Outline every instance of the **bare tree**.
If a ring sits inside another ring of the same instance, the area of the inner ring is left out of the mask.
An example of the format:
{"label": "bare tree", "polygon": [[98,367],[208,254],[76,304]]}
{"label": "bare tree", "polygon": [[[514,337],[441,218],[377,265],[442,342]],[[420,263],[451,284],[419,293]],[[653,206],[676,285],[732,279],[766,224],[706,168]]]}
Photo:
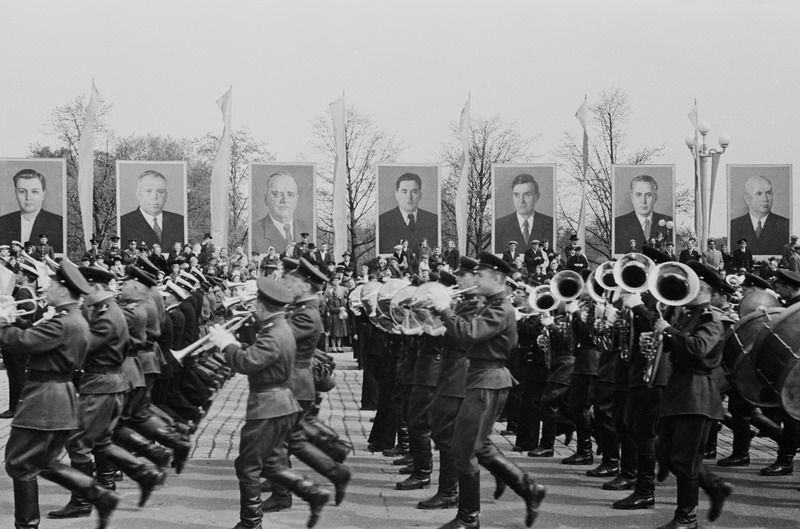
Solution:
{"label": "bare tree", "polygon": [[[270,154],[265,143],[257,141],[248,129],[239,129],[232,132],[230,191],[228,231],[229,235],[229,244],[233,247],[239,244],[246,245],[249,232],[250,179],[250,163],[274,160],[274,156]],[[202,166],[205,173],[211,174],[220,139],[219,135],[211,133],[196,141],[196,152],[199,159],[198,166]]]}
{"label": "bare tree", "polygon": [[663,153],[664,147],[643,147],[630,152],[627,147],[627,124],[630,118],[630,109],[626,93],[617,87],[600,92],[597,101],[590,105],[590,136],[588,169],[585,179],[582,172],[582,141],[571,134],[565,133],[555,153],[561,161],[560,165],[571,177],[571,185],[559,186],[560,208],[569,230],[559,229],[559,239],[563,243],[569,232],[578,226],[578,207],[575,200],[564,200],[569,196],[579,196],[579,192],[585,192],[587,209],[586,216],[586,235],[587,255],[591,261],[598,262],[610,259],[612,255],[611,240],[612,206],[612,165],[616,163],[623,164],[643,164],[651,162]]}
{"label": "bare tree", "polygon": [[332,120],[328,114],[318,116],[312,123],[312,146],[322,161],[317,167],[319,184],[317,198],[318,239],[332,243],[334,236],[349,236],[349,246],[354,261],[373,256],[375,244],[375,224],[376,198],[375,194],[376,168],[377,164],[393,162],[402,148],[401,142],[381,128],[368,116],[353,106],[347,105],[345,122],[346,182],[348,221],[348,234],[334,234],[332,224],[332,190],[335,159],[335,143]]}
{"label": "bare tree", "polygon": [[[478,252],[489,247],[491,240],[491,224],[492,212],[491,205],[492,191],[491,173],[493,164],[512,163],[519,163],[533,160],[535,156],[529,151],[535,138],[525,138],[521,134],[516,123],[504,123],[498,116],[488,118],[473,118],[471,124],[471,142],[469,156],[469,186],[467,218],[467,254],[477,255]],[[442,181],[442,239],[457,241],[455,218],[455,197],[464,157],[463,149],[460,142],[457,122],[450,125],[451,138],[442,145],[441,156],[448,169]]]}

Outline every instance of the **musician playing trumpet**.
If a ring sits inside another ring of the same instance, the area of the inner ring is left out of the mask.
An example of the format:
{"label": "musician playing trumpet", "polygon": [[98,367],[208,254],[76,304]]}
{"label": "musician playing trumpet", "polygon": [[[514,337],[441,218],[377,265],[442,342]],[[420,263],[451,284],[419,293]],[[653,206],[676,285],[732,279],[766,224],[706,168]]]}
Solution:
{"label": "musician playing trumpet", "polygon": [[714,421],[723,419],[723,412],[720,394],[710,371],[721,363],[723,328],[718,313],[710,308],[712,292],[723,290],[723,283],[717,271],[696,261],[687,263],[700,280],[698,294],[683,307],[678,307],[670,321],[658,318],[653,325],[654,332],[660,334],[664,350],[669,353],[672,371],[664,391],[661,406],[657,452],[660,468],[658,476],[662,481],[670,471],[675,474],[677,481],[677,506],[673,519],[658,529],[692,529],[697,527],[698,490],[700,486],[708,493],[711,504],[708,514],[709,520],[714,521],[719,517],[725,500],[731,493],[732,487],[710,472],[703,464],[703,455],[707,437]]}

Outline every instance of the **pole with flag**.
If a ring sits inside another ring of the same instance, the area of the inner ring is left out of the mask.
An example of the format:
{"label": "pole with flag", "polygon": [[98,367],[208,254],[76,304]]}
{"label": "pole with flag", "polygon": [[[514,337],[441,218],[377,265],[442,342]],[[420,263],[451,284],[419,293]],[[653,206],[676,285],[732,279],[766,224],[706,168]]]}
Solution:
{"label": "pole with flag", "polygon": [[467,249],[467,236],[469,189],[470,152],[471,136],[471,126],[470,115],[471,95],[468,93],[468,98],[461,112],[459,122],[459,137],[464,154],[464,158],[456,189],[456,194],[454,207],[455,211],[456,227],[458,243],[458,250],[461,255],[466,255]]}
{"label": "pole with flag", "polygon": [[339,259],[348,248],[348,215],[347,192],[347,165],[345,116],[346,112],[344,92],[341,97],[330,103],[329,107],[332,118],[335,146],[335,155],[333,189],[333,200],[332,209],[334,241],[333,248],[335,259]]}
{"label": "pole with flag", "polygon": [[100,95],[93,81],[90,98],[86,110],[84,122],[81,129],[78,153],[78,178],[77,183],[79,203],[81,214],[85,245],[86,249],[90,246],[89,241],[93,236],[93,203],[94,181],[94,133],[100,101]]}
{"label": "pole with flag", "polygon": [[689,119],[692,124],[694,131],[694,147],[692,150],[694,158],[695,209],[695,232],[699,242],[701,251],[705,249],[706,242],[703,238],[705,233],[704,190],[702,179],[700,161],[700,151],[701,147],[699,131],[699,117],[697,103],[695,98],[694,104],[688,115]]}
{"label": "pole with flag", "polygon": [[222,112],[223,128],[211,175],[210,206],[210,231],[215,244],[220,248],[228,248],[228,227],[230,203],[230,185],[232,146],[231,115],[232,99],[232,86],[216,101]]}
{"label": "pole with flag", "polygon": [[575,116],[580,123],[583,130],[582,153],[582,178],[581,182],[582,194],[577,230],[578,244],[584,248],[584,253],[586,247],[585,224],[586,195],[585,184],[588,172],[588,161],[589,155],[587,122],[588,114],[588,108],[587,97],[586,97],[577,111],[576,110]]}

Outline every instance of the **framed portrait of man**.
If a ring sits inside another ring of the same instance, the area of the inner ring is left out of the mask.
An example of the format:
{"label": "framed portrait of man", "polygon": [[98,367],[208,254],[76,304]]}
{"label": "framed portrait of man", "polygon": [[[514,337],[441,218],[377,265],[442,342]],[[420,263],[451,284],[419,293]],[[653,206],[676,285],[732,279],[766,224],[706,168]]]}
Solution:
{"label": "framed portrait of man", "polygon": [[547,240],[552,248],[555,240],[556,223],[554,222],[556,198],[556,164],[495,164],[492,169],[494,216],[493,220],[492,245],[495,254],[500,254],[510,251],[510,243],[516,243],[514,251],[523,255],[532,241],[537,240],[542,244]]}
{"label": "framed portrait of man", "polygon": [[316,165],[312,163],[288,162],[260,162],[251,164],[251,219],[250,240],[251,250],[265,255],[272,246],[277,254],[284,253],[289,243],[301,241],[303,232],[314,241],[316,222],[316,190],[315,183]]}
{"label": "framed portrait of man", "polygon": [[755,257],[762,256],[782,255],[783,247],[789,243],[792,223],[792,164],[728,164],[727,169],[728,211],[728,234],[729,246],[738,245],[741,240],[746,240],[746,247]]}
{"label": "framed portrait of man", "polygon": [[670,242],[674,244],[674,215],[675,165],[613,165],[612,170],[612,246],[615,255],[641,251],[642,245],[654,242],[657,247],[664,247]]}
{"label": "framed portrait of man", "polygon": [[382,164],[377,167],[376,187],[378,211],[376,235],[376,245],[379,254],[391,254],[395,246],[404,240],[408,241],[408,247],[416,253],[423,244],[432,249],[440,245],[440,185],[439,166],[434,164]]}
{"label": "framed portrait of man", "polygon": [[12,241],[18,241],[24,246],[30,242],[30,250],[34,256],[64,254],[66,246],[66,159],[33,159],[1,158],[0,163],[0,186],[3,190],[0,194],[0,244],[11,245]]}
{"label": "framed portrait of man", "polygon": [[125,245],[133,240],[150,248],[155,244],[159,244],[163,253],[169,252],[177,242],[183,243],[187,241],[187,224],[185,219],[187,212],[187,167],[185,161],[129,161],[119,160],[116,162],[118,219],[118,234]]}

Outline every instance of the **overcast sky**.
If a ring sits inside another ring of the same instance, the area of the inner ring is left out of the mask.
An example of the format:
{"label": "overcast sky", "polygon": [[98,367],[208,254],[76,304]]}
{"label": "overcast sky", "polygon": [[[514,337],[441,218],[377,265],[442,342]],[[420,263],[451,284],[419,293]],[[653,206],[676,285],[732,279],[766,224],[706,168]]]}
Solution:
{"label": "overcast sky", "polygon": [[[25,156],[32,142],[53,143],[41,133],[52,109],[88,92],[93,77],[104,99],[114,106],[107,124],[121,135],[150,133],[193,137],[222,128],[215,100],[232,84],[234,127],[248,127],[282,162],[310,152],[311,122],[344,90],[349,101],[405,143],[400,162],[433,162],[469,91],[474,115],[517,121],[524,135],[539,137],[533,145],[542,162],[553,161],[552,153],[564,131],[579,132],[573,114],[584,97],[617,85],[627,93],[632,111],[629,141],[631,147],[665,145],[666,151],[657,163],[675,164],[681,181],[688,182],[692,162],[683,140],[692,131],[686,115],[696,96],[702,119],[711,122],[713,144],[723,131],[733,139],[723,163],[798,163],[798,145],[800,70],[800,10],[795,0],[633,1],[373,1],[166,1],[34,1],[0,0],[0,157]],[[724,235],[725,188],[718,188],[713,233]],[[795,215],[793,232],[800,226],[800,215]]]}

